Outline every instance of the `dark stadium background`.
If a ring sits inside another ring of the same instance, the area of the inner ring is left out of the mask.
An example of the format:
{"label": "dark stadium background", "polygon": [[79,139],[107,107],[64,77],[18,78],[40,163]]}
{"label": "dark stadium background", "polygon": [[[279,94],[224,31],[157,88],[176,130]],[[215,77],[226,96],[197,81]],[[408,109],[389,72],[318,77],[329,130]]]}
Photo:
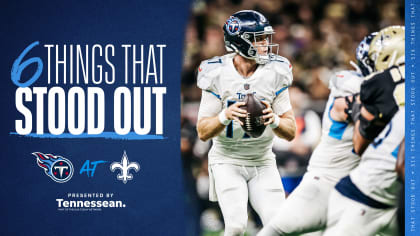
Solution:
{"label": "dark stadium background", "polygon": [[[390,25],[404,25],[404,1],[392,0],[281,0],[193,0],[191,8],[191,14],[187,25],[184,46],[184,58],[182,72],[181,97],[182,104],[181,125],[181,149],[185,184],[187,223],[188,236],[199,235],[207,236],[220,235],[223,228],[223,220],[217,203],[208,202],[208,185],[207,154],[211,142],[201,142],[197,137],[195,129],[201,91],[196,85],[196,72],[200,61],[225,54],[222,26],[227,18],[236,11],[250,9],[259,11],[267,17],[276,32],[272,40],[280,45],[279,54],[289,59],[293,66],[294,81],[290,91],[291,101],[296,117],[298,133],[294,141],[289,144],[280,140],[275,140],[274,147],[278,166],[286,191],[291,192],[298,183],[305,170],[312,151],[318,142],[321,134],[320,125],[322,115],[329,92],[328,85],[329,78],[334,72],[345,69],[352,69],[349,60],[355,61],[355,50],[359,42],[368,34]],[[261,225],[254,212],[250,210],[250,220],[248,224],[248,234],[253,236]]]}

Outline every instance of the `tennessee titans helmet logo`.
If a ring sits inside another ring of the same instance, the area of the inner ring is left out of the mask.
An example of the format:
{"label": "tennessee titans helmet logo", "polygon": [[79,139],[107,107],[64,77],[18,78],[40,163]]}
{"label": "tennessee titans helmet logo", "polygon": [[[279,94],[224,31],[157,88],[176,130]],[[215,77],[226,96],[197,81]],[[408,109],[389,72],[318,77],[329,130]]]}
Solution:
{"label": "tennessee titans helmet logo", "polygon": [[226,22],[226,28],[227,32],[231,35],[235,35],[238,34],[241,28],[240,24],[240,20],[236,17],[230,17]]}
{"label": "tennessee titans helmet logo", "polygon": [[357,58],[358,65],[363,75],[366,76],[373,72],[374,70],[374,63],[370,57],[369,59],[369,52],[371,44],[373,39],[377,34],[377,32],[373,32],[367,36],[361,41],[356,50],[356,60]]}
{"label": "tennessee titans helmet logo", "polygon": [[356,56],[358,60],[362,60],[366,57],[368,56],[369,46],[370,41],[369,44],[366,39],[362,41],[359,45],[356,50]]}
{"label": "tennessee titans helmet logo", "polygon": [[36,156],[38,166],[44,169],[45,174],[55,181],[55,182],[62,183],[69,181],[72,177],[74,172],[74,169],[72,163],[67,159],[61,156],[55,156],[51,154],[45,154],[38,152],[34,152],[33,155]]}

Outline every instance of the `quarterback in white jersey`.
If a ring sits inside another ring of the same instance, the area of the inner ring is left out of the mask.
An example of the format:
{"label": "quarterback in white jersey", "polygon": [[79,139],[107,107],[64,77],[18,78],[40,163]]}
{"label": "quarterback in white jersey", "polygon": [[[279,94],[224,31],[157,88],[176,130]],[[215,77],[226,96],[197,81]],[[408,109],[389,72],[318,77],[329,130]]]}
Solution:
{"label": "quarterback in white jersey", "polygon": [[[280,115],[291,109],[287,87],[291,84],[292,74],[288,60],[279,56],[275,60],[263,65],[259,66],[251,77],[245,78],[238,74],[233,64],[233,59],[236,54],[234,53],[220,57],[216,57],[202,62],[199,68],[198,79],[198,87],[202,89],[204,99],[209,96],[211,100],[217,100],[221,107],[216,111],[209,103],[202,102],[200,105],[200,111],[199,116],[214,114],[218,114],[224,109],[237,102],[241,102],[248,92],[252,91],[257,99],[266,101],[272,105],[275,99],[275,103],[276,113]],[[213,145],[209,154],[209,164],[226,163],[241,165],[264,165],[273,164],[275,160],[274,155],[272,151],[273,133],[272,129],[265,129],[264,133],[258,138],[250,138],[244,131],[238,122],[230,122],[213,140]]]}
{"label": "quarterback in white jersey", "polygon": [[405,69],[404,56],[405,32],[404,27],[396,26],[391,26],[380,31],[371,44],[376,46],[370,49],[369,53],[371,58],[376,58],[375,67],[377,71],[383,71],[366,78],[361,87],[360,97],[361,105],[353,105],[352,119],[356,121],[353,140],[355,152],[361,155],[361,163],[347,176],[340,180],[331,195],[329,200],[327,229],[324,235],[341,235],[345,236],[372,235],[379,233],[383,235],[396,235],[396,212],[397,200],[401,185],[397,178],[395,169],[398,150],[405,136],[405,100],[404,96],[405,84]]}
{"label": "quarterback in white jersey", "polygon": [[360,157],[354,153],[352,140],[354,127],[353,123],[348,120],[345,111],[347,107],[345,97],[359,93],[361,84],[363,80],[363,75],[370,73],[368,66],[362,63],[371,42],[376,33],[372,33],[364,38],[357,49],[357,58],[359,65],[360,71],[341,71],[334,74],[329,81],[330,95],[323,114],[321,140],[315,149],[310,159],[307,172],[298,186],[289,196],[279,210],[277,215],[259,232],[258,236],[285,235],[292,235],[322,230],[326,227],[327,218],[328,198],[336,183],[358,165]]}
{"label": "quarterback in white jersey", "polygon": [[[225,235],[243,235],[248,221],[247,210],[248,200],[256,211],[265,225],[286,198],[275,161],[275,156],[272,151],[272,144],[274,135],[290,140],[294,138],[296,127],[287,89],[292,83],[292,67],[288,60],[275,54],[269,39],[274,32],[265,17],[260,13],[253,11],[241,11],[234,14],[229,18],[224,26],[225,39],[226,47],[236,52],[202,62],[198,70],[197,85],[203,90],[198,117],[197,129],[200,139],[205,140],[212,138],[213,144],[209,153],[210,201],[219,201],[225,224]],[[260,137],[252,138],[243,131],[239,117],[246,117],[246,111],[240,108],[247,93],[251,93],[266,106],[263,117],[266,127],[264,132]]]}

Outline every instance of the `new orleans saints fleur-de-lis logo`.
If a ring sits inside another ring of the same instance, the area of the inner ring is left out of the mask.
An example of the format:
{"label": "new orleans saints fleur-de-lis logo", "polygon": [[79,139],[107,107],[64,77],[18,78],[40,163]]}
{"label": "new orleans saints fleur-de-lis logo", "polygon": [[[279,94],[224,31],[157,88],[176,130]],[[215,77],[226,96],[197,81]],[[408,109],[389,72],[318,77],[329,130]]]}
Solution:
{"label": "new orleans saints fleur-de-lis logo", "polygon": [[133,179],[133,175],[129,173],[131,169],[135,170],[137,173],[140,169],[140,165],[136,162],[129,162],[128,158],[125,151],[124,150],[123,158],[122,156],[121,162],[115,162],[111,163],[110,168],[110,169],[113,173],[116,169],[119,169],[120,170],[120,174],[117,175],[117,179],[123,181],[124,184],[126,184],[128,180],[132,180]]}

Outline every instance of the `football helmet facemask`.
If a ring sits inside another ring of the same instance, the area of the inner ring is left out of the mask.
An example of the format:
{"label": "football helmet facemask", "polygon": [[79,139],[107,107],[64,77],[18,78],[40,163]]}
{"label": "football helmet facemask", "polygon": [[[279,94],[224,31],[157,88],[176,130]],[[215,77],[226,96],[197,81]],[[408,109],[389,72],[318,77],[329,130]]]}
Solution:
{"label": "football helmet facemask", "polygon": [[228,51],[234,51],[244,57],[250,59],[254,59],[257,64],[265,64],[274,58],[278,53],[278,44],[272,43],[272,36],[274,32],[268,21],[261,13],[250,10],[243,10],[235,13],[227,20],[223,27],[225,45]]}

